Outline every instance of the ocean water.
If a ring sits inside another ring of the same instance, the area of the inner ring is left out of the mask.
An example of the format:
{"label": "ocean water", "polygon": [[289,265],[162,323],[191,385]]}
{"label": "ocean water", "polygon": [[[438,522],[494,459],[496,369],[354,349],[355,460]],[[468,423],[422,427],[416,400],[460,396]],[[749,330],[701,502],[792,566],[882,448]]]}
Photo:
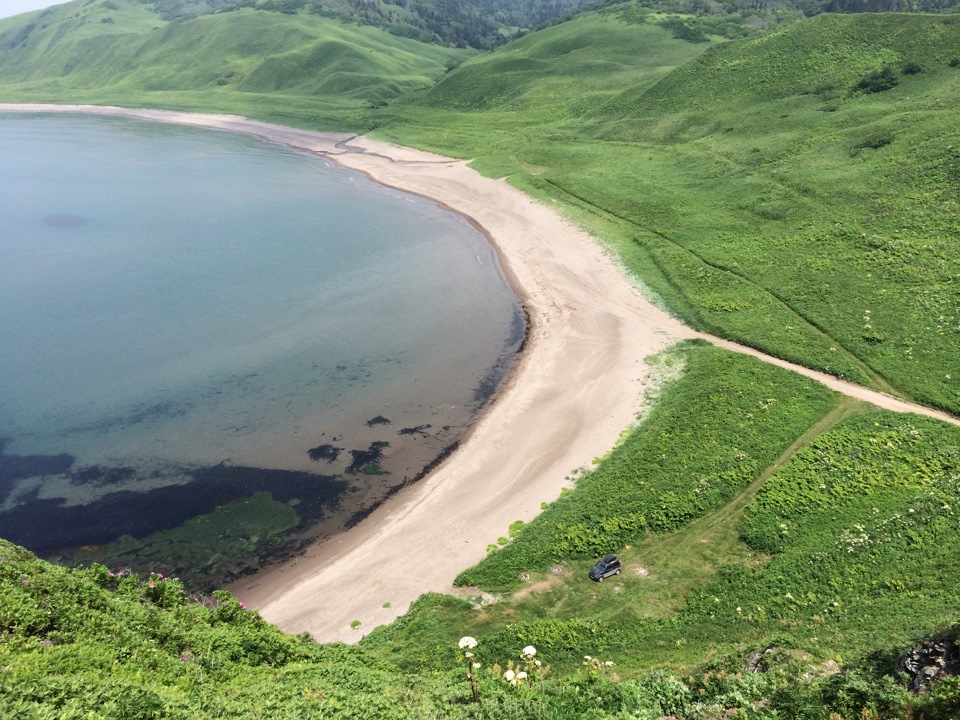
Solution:
{"label": "ocean water", "polygon": [[[461,218],[427,200],[388,189],[309,154],[241,135],[104,116],[6,114],[0,125],[0,536],[65,561],[92,559],[136,565],[181,530],[178,542],[221,548],[203,572],[191,567],[191,550],[164,561],[164,566],[219,580],[251,569],[348,525],[415,478],[463,434],[508,369],[524,334],[521,310],[485,238]],[[252,501],[265,522],[239,545],[198,532],[199,520]]]}

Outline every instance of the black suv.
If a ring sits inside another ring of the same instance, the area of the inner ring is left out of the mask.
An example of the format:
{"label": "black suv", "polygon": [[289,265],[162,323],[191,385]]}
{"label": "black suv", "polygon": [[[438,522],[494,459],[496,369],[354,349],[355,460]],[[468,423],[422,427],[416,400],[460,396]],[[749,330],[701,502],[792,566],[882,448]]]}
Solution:
{"label": "black suv", "polygon": [[589,577],[593,580],[600,582],[606,577],[613,575],[619,575],[621,572],[621,561],[614,555],[608,555],[595,565],[589,572]]}

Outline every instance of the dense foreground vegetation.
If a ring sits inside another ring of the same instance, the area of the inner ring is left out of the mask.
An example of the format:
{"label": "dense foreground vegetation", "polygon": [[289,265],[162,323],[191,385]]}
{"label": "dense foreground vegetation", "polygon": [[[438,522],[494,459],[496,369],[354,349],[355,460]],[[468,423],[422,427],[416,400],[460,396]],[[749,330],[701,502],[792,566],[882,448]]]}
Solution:
{"label": "dense foreground vegetation", "polygon": [[[960,718],[960,681],[955,674],[920,687],[917,667],[960,669],[960,429],[921,417],[879,412],[785,371],[699,343],[687,343],[656,359],[670,380],[644,417],[595,467],[572,472],[572,487],[531,523],[511,525],[483,562],[462,572],[463,597],[425,595],[398,622],[371,632],[357,648],[285,635],[225,594],[194,596],[178,579],[95,565],[77,571],[46,564],[22,549],[0,542],[0,717],[645,718]],[[473,160],[473,167],[553,202],[608,243],[649,293],[691,324],[828,372],[960,413],[960,252],[960,16],[822,15],[757,36],[756,28],[784,17],[711,15],[692,2],[615,4],[538,30],[484,55],[331,20],[310,3],[143,2],[90,0],[0,23],[0,100],[111,103],[237,113],[306,127],[355,130]],[[588,566],[611,550],[623,557],[625,572],[598,585],[587,580]],[[901,659],[926,641],[938,649]]]}
{"label": "dense foreground vegetation", "polygon": [[[960,596],[960,429],[924,418],[874,411],[833,395],[812,382],[752,359],[691,342],[659,359],[682,370],[647,416],[595,469],[580,474],[575,487],[467,576],[500,588],[502,595],[462,599],[426,594],[398,622],[373,631],[358,647],[314,644],[309,638],[284,635],[225,593],[192,598],[178,579],[157,575],[141,578],[99,565],[76,571],[48,564],[19,548],[0,542],[0,718],[151,717],[533,718],[788,717],[948,717],[960,708],[960,677],[942,679],[923,695],[912,695],[893,668],[902,651],[934,636],[956,639]],[[585,577],[595,556],[622,546],[625,574],[598,585]],[[465,659],[475,664],[476,704],[466,677]],[[457,647],[463,636],[476,638],[476,648]],[[613,511],[606,501],[613,492],[621,499]]]}

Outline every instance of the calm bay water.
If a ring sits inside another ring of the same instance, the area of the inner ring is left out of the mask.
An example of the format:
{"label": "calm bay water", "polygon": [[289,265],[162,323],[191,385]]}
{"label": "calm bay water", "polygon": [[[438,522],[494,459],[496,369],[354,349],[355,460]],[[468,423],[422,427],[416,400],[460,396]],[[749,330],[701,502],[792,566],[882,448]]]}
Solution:
{"label": "calm bay water", "polygon": [[[413,479],[463,433],[508,367],[523,335],[522,315],[487,243],[467,222],[426,200],[388,190],[316,157],[241,135],[99,116],[0,114],[0,414],[0,536],[66,559],[156,563],[214,580],[252,568],[320,534],[334,532]],[[213,513],[234,519],[203,532],[196,517]],[[237,533],[238,513],[253,517],[241,540],[222,537]],[[203,571],[191,567],[197,543],[208,547]],[[173,559],[157,554],[157,544],[181,548]]]}

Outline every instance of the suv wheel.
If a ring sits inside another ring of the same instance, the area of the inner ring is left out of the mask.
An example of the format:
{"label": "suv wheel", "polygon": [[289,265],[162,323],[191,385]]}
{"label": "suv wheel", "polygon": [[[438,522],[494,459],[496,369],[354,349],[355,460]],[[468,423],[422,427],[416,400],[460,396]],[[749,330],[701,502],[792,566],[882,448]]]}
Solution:
{"label": "suv wheel", "polygon": [[616,568],[615,574],[617,575],[621,574],[621,570],[619,567],[617,570]]}
{"label": "suv wheel", "polygon": [[602,573],[598,579],[598,582],[602,582],[604,579],[604,575],[603,577]]}

